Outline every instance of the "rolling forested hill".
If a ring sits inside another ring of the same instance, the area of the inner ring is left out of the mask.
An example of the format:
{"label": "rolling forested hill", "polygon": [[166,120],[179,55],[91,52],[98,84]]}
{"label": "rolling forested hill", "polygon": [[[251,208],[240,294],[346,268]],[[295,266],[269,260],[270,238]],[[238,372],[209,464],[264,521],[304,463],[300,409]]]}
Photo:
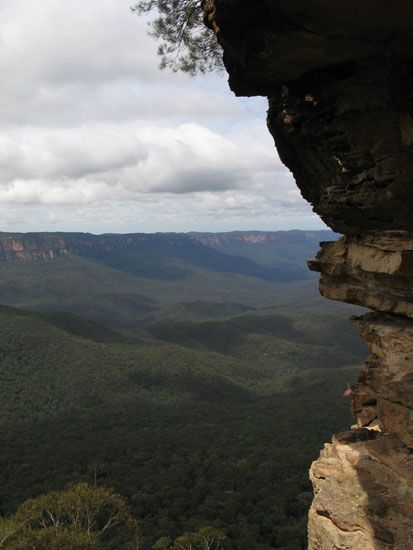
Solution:
{"label": "rolling forested hill", "polygon": [[[21,307],[0,306],[0,512],[7,516],[26,498],[84,480],[113,487],[124,496],[141,524],[143,550],[162,537],[172,538],[208,524],[227,530],[226,549],[245,550],[280,548],[294,550],[305,547],[306,512],[311,495],[306,471],[331,433],[349,425],[348,405],[341,395],[366,353],[348,319],[348,309],[326,305],[317,297],[314,279],[276,282],[258,274],[223,270],[208,257],[203,259],[197,256],[204,248],[178,253],[173,242],[174,256],[169,246],[137,252],[65,253],[52,255],[56,259],[28,256],[19,258],[5,252],[1,261],[0,300]],[[152,255],[165,267],[163,278],[143,273],[144,258]],[[171,275],[170,267],[189,270],[184,276]]]}
{"label": "rolling forested hill", "polygon": [[[157,318],[190,318],[204,319],[224,315],[229,306],[228,315],[249,309],[266,307],[335,308],[332,304],[318,296],[316,278],[305,266],[305,259],[313,258],[318,248],[317,239],[331,238],[331,232],[323,231],[318,233],[284,232],[277,241],[278,232],[268,233],[268,241],[249,242],[249,233],[245,233],[249,257],[253,255],[252,250],[263,259],[261,263],[245,256],[235,255],[216,250],[189,235],[177,234],[164,234],[102,235],[54,233],[40,234],[12,234],[0,233],[0,303],[37,311],[61,311],[73,313],[104,323],[132,328]],[[297,253],[297,260],[274,262],[274,256],[285,256],[288,247],[290,257]],[[224,243],[222,234],[217,234]]]}

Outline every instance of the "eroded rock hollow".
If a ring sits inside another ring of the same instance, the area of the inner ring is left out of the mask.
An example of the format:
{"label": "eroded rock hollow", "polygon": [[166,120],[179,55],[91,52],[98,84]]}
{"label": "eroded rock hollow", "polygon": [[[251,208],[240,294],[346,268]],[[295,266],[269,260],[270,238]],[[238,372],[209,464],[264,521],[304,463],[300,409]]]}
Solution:
{"label": "eroded rock hollow", "polygon": [[204,0],[205,20],[215,31],[222,46],[231,89],[238,95],[264,95],[269,99],[268,123],[281,159],[292,172],[303,196],[330,227],[344,235],[337,243],[322,243],[320,252],[309,268],[321,272],[320,291],[326,297],[364,306],[374,311],[354,320],[372,353],[361,372],[358,385],[349,392],[356,422],[350,431],[335,435],[311,468],[310,476],[314,486],[314,499],[309,516],[309,548],[321,550],[413,549],[413,3],[409,0],[382,1],[336,0]]}

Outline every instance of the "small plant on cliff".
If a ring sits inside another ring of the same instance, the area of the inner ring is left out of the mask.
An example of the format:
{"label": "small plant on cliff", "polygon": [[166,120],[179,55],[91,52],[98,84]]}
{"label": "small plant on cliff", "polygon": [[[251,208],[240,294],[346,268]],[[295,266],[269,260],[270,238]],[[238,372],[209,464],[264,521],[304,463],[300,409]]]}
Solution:
{"label": "small plant on cliff", "polygon": [[201,0],[141,0],[130,9],[140,15],[156,14],[156,18],[149,23],[151,28],[149,34],[157,40],[162,41],[157,51],[161,58],[160,68],[168,68],[175,72],[182,71],[192,75],[220,70],[223,68],[222,53],[214,32],[206,27],[203,20],[203,14]]}

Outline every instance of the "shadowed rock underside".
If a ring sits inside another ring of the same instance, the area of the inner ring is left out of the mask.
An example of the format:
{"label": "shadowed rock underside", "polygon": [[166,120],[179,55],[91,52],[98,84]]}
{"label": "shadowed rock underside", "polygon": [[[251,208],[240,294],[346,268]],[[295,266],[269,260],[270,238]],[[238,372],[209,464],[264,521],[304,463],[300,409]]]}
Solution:
{"label": "shadowed rock underside", "polygon": [[413,549],[413,3],[409,0],[382,1],[336,0],[255,0],[204,0],[205,20],[215,31],[222,46],[231,89],[238,95],[265,95],[269,99],[268,125],[281,159],[292,172],[303,196],[330,227],[344,235],[339,242],[322,243],[317,258],[309,263],[310,268],[321,272],[320,291],[326,297],[364,306],[374,311],[354,320],[372,353],[361,372],[357,386],[348,392],[356,422],[350,431],[333,436],[332,443],[326,445],[310,472],[315,494],[309,517],[309,548],[321,550]]}

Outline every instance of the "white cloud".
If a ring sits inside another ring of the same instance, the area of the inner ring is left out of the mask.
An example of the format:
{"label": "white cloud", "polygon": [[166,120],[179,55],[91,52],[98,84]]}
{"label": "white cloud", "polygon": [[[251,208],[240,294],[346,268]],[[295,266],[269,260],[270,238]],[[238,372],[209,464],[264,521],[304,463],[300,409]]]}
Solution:
{"label": "white cloud", "polygon": [[0,225],[2,230],[76,229],[90,231],[224,229],[309,225],[320,224],[299,195],[290,176],[278,159],[264,123],[265,103],[261,100],[240,100],[231,96],[223,79],[212,76],[196,80],[159,71],[155,45],[146,33],[146,22],[131,14],[128,8],[133,0],[35,0],[3,0],[0,4],[0,70],[3,77],[0,83],[0,202],[4,210]]}
{"label": "white cloud", "polygon": [[172,193],[177,194],[210,191],[221,192],[230,189],[263,186],[265,178],[274,178],[280,168],[271,150],[262,146],[257,142],[245,150],[243,140],[238,144],[238,137],[225,137],[199,124],[189,123],[174,127],[141,126],[134,123],[119,125],[94,125],[61,129],[40,129],[26,128],[23,132],[11,131],[8,136],[0,137],[0,202],[44,202],[57,204],[71,202],[78,196],[80,202],[97,202],[109,192],[114,200],[130,200],[144,193]]}
{"label": "white cloud", "polygon": [[9,136],[0,136],[0,184],[8,183],[16,179],[46,179],[53,185],[53,179],[72,178],[76,179],[95,175],[100,173],[123,168],[137,163],[146,157],[147,152],[143,144],[137,139],[112,127],[101,127],[84,126],[76,128],[56,129],[51,130],[25,129],[21,132],[15,131],[9,132]]}
{"label": "white cloud", "polygon": [[159,60],[155,53],[156,45],[147,35],[147,22],[130,12],[131,0],[69,0],[38,0],[31,2],[24,0],[2,0],[0,8],[0,70],[3,77],[0,83],[0,120],[13,124],[17,122],[55,125],[107,120],[122,120],[155,118],[240,116],[243,110],[227,95],[211,90],[201,90],[194,86],[189,77],[158,70]]}

